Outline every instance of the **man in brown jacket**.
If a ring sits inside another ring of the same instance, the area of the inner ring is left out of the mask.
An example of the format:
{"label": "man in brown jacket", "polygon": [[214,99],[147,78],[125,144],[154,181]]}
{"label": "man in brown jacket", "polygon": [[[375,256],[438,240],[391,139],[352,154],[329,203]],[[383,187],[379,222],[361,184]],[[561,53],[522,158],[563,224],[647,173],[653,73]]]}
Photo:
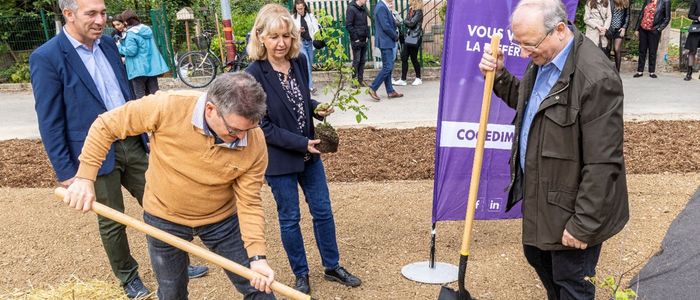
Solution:
{"label": "man in brown jacket", "polygon": [[[144,222],[188,241],[199,235],[203,244],[217,254],[250,268],[259,274],[251,281],[227,271],[228,278],[247,299],[274,299],[270,287],[274,279],[274,273],[267,263],[264,230],[265,221],[260,192],[268,160],[264,134],[257,124],[266,111],[266,97],[263,89],[252,76],[242,73],[226,73],[214,81],[207,93],[192,91],[160,92],[128,103],[118,108],[99,115],[90,128],[79,158],[80,162],[75,180],[68,188],[68,194],[64,200],[72,208],[88,212],[95,200],[94,183],[98,171],[113,141],[147,132],[151,132],[149,162],[143,199]],[[158,286],[158,299],[187,299],[187,269],[189,258],[184,251],[148,236],[148,249]]]}
{"label": "man in brown jacket", "polygon": [[595,45],[568,23],[564,5],[558,0],[522,0],[512,14],[513,42],[521,47],[521,56],[531,60],[521,81],[504,69],[503,55],[500,51],[494,55],[487,46],[479,66],[482,73],[496,69],[494,92],[510,106],[516,109],[515,130],[511,160],[511,184],[509,188],[508,210],[522,199],[524,255],[535,270],[546,288],[549,299],[595,299],[595,287],[584,278],[594,275],[602,243],[620,231],[629,219],[629,213],[623,150],[623,88],[614,66]]}

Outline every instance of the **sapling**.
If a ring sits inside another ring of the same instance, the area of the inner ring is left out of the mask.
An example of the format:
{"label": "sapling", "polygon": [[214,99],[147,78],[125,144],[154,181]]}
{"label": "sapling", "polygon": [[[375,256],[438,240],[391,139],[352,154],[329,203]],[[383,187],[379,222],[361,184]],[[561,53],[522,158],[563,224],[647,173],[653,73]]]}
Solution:
{"label": "sapling", "polygon": [[[352,68],[344,63],[348,58],[345,48],[341,42],[342,31],[333,26],[334,21],[332,17],[322,10],[318,12],[318,20],[322,27],[316,34],[314,39],[325,41],[326,47],[321,53],[320,58],[324,61],[326,66],[330,71],[331,80],[322,90],[325,95],[332,95],[331,101],[320,104],[315,109],[314,114],[331,108],[343,111],[353,110],[357,122],[360,123],[363,119],[367,119],[365,112],[368,108],[364,105],[359,103],[357,97],[361,92],[358,81],[352,77]],[[316,147],[321,153],[329,153],[336,152],[339,144],[339,137],[336,130],[328,121],[328,117],[324,117],[322,122],[318,123],[315,128],[315,138],[322,140]]]}

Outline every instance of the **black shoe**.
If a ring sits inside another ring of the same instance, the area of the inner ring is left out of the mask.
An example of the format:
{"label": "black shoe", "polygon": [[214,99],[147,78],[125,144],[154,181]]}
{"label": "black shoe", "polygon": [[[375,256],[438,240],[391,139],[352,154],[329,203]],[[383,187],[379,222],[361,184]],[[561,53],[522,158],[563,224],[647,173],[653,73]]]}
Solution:
{"label": "black shoe", "polygon": [[294,288],[294,289],[301,292],[305,294],[309,294],[310,292],[309,278],[308,275],[304,275],[306,276],[298,277],[297,276]]}
{"label": "black shoe", "polygon": [[651,73],[648,75],[652,78],[657,78],[658,77],[655,73]]}
{"label": "black shoe", "polygon": [[687,73],[684,79],[685,81],[689,81],[692,80],[692,74],[693,72],[691,68]]}
{"label": "black shoe", "polygon": [[643,76],[643,73],[639,72],[638,72],[632,76],[635,78],[637,78]]}
{"label": "black shoe", "polygon": [[333,270],[325,270],[325,274],[324,278],[329,281],[335,281],[347,286],[354,287],[361,285],[361,280],[355,276],[351,274],[346,270],[343,267],[339,267]]}

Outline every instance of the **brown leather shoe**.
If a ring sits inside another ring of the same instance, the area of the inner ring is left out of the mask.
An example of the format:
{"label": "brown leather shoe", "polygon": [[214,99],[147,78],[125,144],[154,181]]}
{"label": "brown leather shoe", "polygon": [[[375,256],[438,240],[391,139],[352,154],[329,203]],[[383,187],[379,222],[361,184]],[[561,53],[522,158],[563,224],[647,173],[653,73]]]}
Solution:
{"label": "brown leather shoe", "polygon": [[388,98],[399,98],[404,96],[404,95],[395,91],[393,92],[389,94],[388,93]]}
{"label": "brown leather shoe", "polygon": [[369,88],[368,91],[368,93],[373,101],[380,101],[380,97],[377,94],[373,89]]}

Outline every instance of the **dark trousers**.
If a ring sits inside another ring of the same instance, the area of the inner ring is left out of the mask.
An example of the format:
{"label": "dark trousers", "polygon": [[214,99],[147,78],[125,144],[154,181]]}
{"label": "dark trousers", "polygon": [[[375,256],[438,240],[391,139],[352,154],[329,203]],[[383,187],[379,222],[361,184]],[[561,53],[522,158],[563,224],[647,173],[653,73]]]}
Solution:
{"label": "dark trousers", "polygon": [[132,85],[136,99],[139,99],[143,97],[154,93],[159,90],[158,81],[156,76],[141,76],[135,78],[131,80]]}
{"label": "dark trousers", "polygon": [[[124,202],[121,188],[123,185],[141,206],[145,183],[145,172],[148,166],[148,159],[139,137],[130,137],[126,139],[115,142],[116,156],[115,169],[110,173],[96,178],[95,185],[96,201],[120,212],[124,212]],[[113,272],[123,285],[134,279],[138,274],[138,263],[131,255],[126,232],[126,226],[105,217],[98,216],[98,222],[101,239]]]}
{"label": "dark trousers", "polygon": [[595,286],[584,277],[594,277],[602,243],[588,248],[584,250],[571,250],[545,251],[533,246],[524,245],[524,254],[528,262],[535,270],[547,291],[548,300],[589,299],[595,299]]}
{"label": "dark trousers", "polygon": [[[250,267],[248,256],[241,238],[238,217],[234,215],[219,222],[194,228],[174,223],[157,217],[144,212],[144,222],[150,225],[167,232],[187,241],[192,241],[194,236],[199,236],[203,244],[215,253],[246,267]],[[147,235],[148,249],[152,265],[158,284],[158,299],[176,300],[181,299],[188,299],[188,291],[187,286],[189,280],[187,270],[189,263],[189,257],[187,253],[157,239]],[[248,280],[229,271],[225,271],[226,275],[240,293],[244,295],[244,300],[252,300],[275,299],[274,295],[259,291],[252,286]]]}
{"label": "dark trousers", "polygon": [[401,54],[402,68],[402,72],[401,79],[405,81],[407,77],[408,69],[408,62],[409,56],[416,74],[416,78],[421,78],[421,72],[420,61],[419,63],[418,58],[419,46],[409,46],[404,44],[402,48]]}
{"label": "dark trousers", "polygon": [[367,55],[367,43],[353,43],[352,46],[353,58],[352,56],[353,78],[357,79],[361,83],[364,79],[363,74],[364,76],[364,69],[366,61]]}
{"label": "dark trousers", "polygon": [[661,33],[655,30],[648,31],[640,28],[639,33],[639,55],[637,72],[643,72],[644,70],[645,62],[648,54],[649,69],[649,73],[655,73],[656,62],[657,58],[657,51]]}

